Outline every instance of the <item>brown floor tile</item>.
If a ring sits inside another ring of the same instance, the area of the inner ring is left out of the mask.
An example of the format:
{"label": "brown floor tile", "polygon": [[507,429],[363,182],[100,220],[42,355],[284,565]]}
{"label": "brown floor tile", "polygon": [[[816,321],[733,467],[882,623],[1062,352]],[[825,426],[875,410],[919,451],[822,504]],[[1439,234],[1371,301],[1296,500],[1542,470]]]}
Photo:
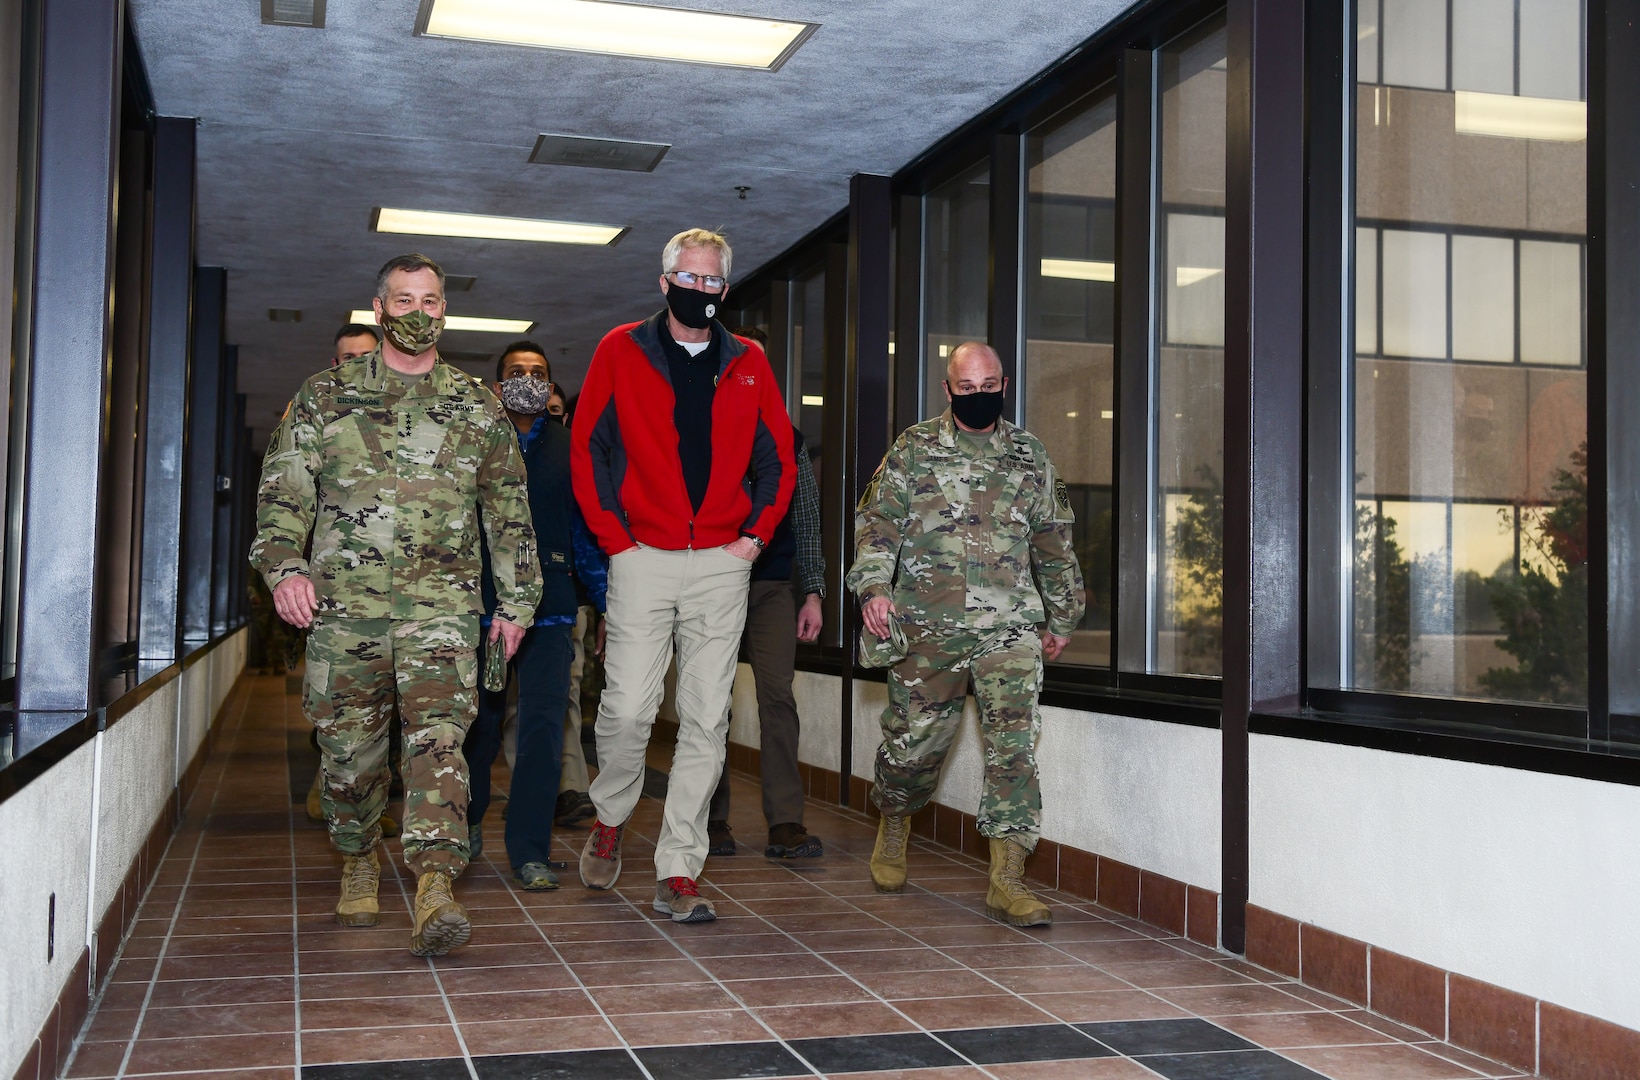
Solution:
{"label": "brown floor tile", "polygon": [[143,1074],[143,1080],[204,1080],[219,1077],[223,1080],[290,1080],[293,1070],[289,1067],[276,1068],[226,1069],[213,1069],[207,1072],[201,1071],[155,1073]]}
{"label": "brown floor tile", "polygon": [[1023,943],[1000,945],[963,946],[940,949],[943,953],[964,966],[983,971],[992,969],[1042,966],[1064,964],[1071,959],[1059,950],[1043,944]]}
{"label": "brown floor tile", "polygon": [[610,940],[590,942],[567,942],[556,946],[564,961],[571,964],[605,962],[672,959],[679,955],[678,949],[670,942],[657,937],[646,940]]}
{"label": "brown floor tile", "polygon": [[597,1010],[587,993],[577,988],[564,988],[453,995],[449,998],[450,1008],[459,1023],[581,1017],[595,1014]]}
{"label": "brown floor tile", "polygon": [[1285,1051],[1284,1055],[1325,1075],[1333,1080],[1466,1080],[1481,1075],[1406,1045],[1405,1044],[1298,1049]]}
{"label": "brown floor tile", "polygon": [[1144,938],[1131,938],[1120,940],[1109,940],[1085,942],[1056,943],[1056,947],[1063,952],[1082,960],[1102,966],[1119,963],[1172,962],[1187,958],[1180,950],[1162,941]]}
{"label": "brown floor tile", "polygon": [[1278,1049],[1298,1047],[1339,1046],[1387,1043],[1393,1041],[1388,1036],[1330,1013],[1320,1012],[1283,1012],[1246,1015],[1221,1016],[1214,1019],[1217,1024],[1267,1048]]}
{"label": "brown floor tile", "polygon": [[150,1007],[217,1006],[295,1000],[295,979],[288,976],[260,976],[248,978],[203,979],[157,982],[149,1002]]}
{"label": "brown floor tile", "polygon": [[[343,998],[368,998],[387,995],[398,997],[434,995],[439,994],[439,984],[430,971],[425,970],[396,973],[386,978],[376,973],[346,974],[303,974],[299,981],[300,994],[304,1003],[312,999]],[[452,975],[444,976],[447,985]]]}
{"label": "brown floor tile", "polygon": [[724,989],[739,998],[744,1005],[751,1008],[796,1005],[871,1001],[871,993],[849,979],[839,976],[816,976],[799,978],[770,978],[724,982]]}
{"label": "brown floor tile", "polygon": [[1448,1036],[1455,1044],[1522,1069],[1532,1069],[1536,1063],[1537,1012],[1536,1002],[1520,993],[1453,973],[1448,980]]}
{"label": "brown floor tile", "polygon": [[1027,1025],[1050,1023],[1056,1018],[1025,998],[1012,995],[997,994],[986,996],[959,998],[938,998],[900,1001],[895,1003],[898,1009],[927,1030],[936,1030],[991,1026]]}
{"label": "brown floor tile", "polygon": [[673,939],[678,947],[690,955],[697,957],[726,956],[774,955],[788,956],[802,953],[801,949],[788,935],[781,933],[760,933],[708,934],[691,933],[678,935]]}
{"label": "brown floor tile", "polygon": [[236,977],[283,976],[294,974],[295,964],[292,952],[288,949],[282,953],[235,956],[231,961],[219,956],[167,956],[160,968],[160,980],[173,981],[220,977],[225,969],[231,970]]}
{"label": "brown floor tile", "polygon": [[858,975],[874,972],[898,972],[913,971],[930,972],[961,969],[956,962],[926,949],[900,949],[829,953],[827,959],[847,974]]}
{"label": "brown floor tile", "polygon": [[941,971],[936,979],[924,972],[869,972],[853,974],[852,978],[879,996],[891,1000],[970,996],[981,996],[999,992],[996,984],[979,973],[959,970]]}
{"label": "brown floor tile", "polygon": [[127,1041],[135,1032],[138,1019],[142,1014],[140,1009],[110,1009],[105,1006],[98,1008],[83,1037],[85,1042],[94,1042]]}
{"label": "brown floor tile", "polygon": [[679,981],[692,981],[700,978],[700,969],[693,961],[682,959],[635,961],[607,963],[585,963],[573,965],[573,974],[588,986],[637,985],[648,985]]}
{"label": "brown floor tile", "polygon": [[1101,966],[1107,973],[1141,988],[1149,989],[1203,986],[1251,984],[1251,980],[1210,961],[1194,960],[1183,960],[1169,963],[1111,964]]}
{"label": "brown floor tile", "polygon": [[83,1044],[75,1055],[73,1062],[65,1075],[70,1078],[112,1077],[116,1075],[123,1059],[128,1045],[126,1041]]}
{"label": "brown floor tile", "polygon": [[231,1035],[204,1038],[139,1040],[133,1047],[126,1071],[127,1075],[194,1070],[210,1072],[239,1067],[289,1066],[295,1063],[295,1035],[290,1033],[277,1034]]}
{"label": "brown floor tile", "polygon": [[820,932],[794,933],[793,937],[804,946],[818,952],[857,951],[861,950],[922,947],[927,943],[897,928],[884,927],[872,929],[858,929]]}
{"label": "brown floor tile", "polygon": [[1275,1013],[1314,1012],[1318,1006],[1273,987],[1260,984],[1245,984],[1228,986],[1163,989],[1155,991],[1158,996],[1199,1016],[1212,1017]]}
{"label": "brown floor tile", "polygon": [[1626,1069],[1635,1069],[1640,1060],[1640,1032],[1548,1003],[1540,1005],[1542,1070],[1548,1075],[1577,1077],[1581,1080],[1618,1080]]}
{"label": "brown floor tile", "polygon": [[611,1048],[621,1045],[618,1036],[601,1017],[590,1016],[461,1023],[461,1033],[471,1054],[476,1056]]}
{"label": "brown floor tile", "polygon": [[913,1031],[917,1027],[894,1009],[878,1003],[858,1003],[799,1006],[755,1009],[756,1015],[782,1038],[791,1039],[832,1037]]}
{"label": "brown floor tile", "polygon": [[805,953],[793,955],[769,956],[745,956],[700,958],[700,965],[713,976],[722,980],[785,977],[794,978],[837,974],[837,969],[823,959]]}
{"label": "brown floor tile", "polygon": [[295,1027],[295,1008],[292,1002],[276,1002],[161,1008],[150,1008],[143,1017],[139,1038],[143,1040],[291,1032]]}
{"label": "brown floor tile", "polygon": [[446,1024],[416,1027],[392,1027],[304,1032],[302,1039],[303,1064],[308,1065],[353,1062],[411,1060],[459,1057],[461,1052],[452,1027]]}
{"label": "brown floor tile", "polygon": [[699,1012],[626,1014],[612,1017],[610,1022],[632,1046],[644,1046],[710,1044],[768,1040],[768,1032],[747,1013],[738,1009]]}
{"label": "brown floor tile", "polygon": [[1049,966],[988,969],[984,974],[1015,993],[1040,993],[1091,992],[1131,988],[1125,982],[1083,963]]}
{"label": "brown floor tile", "polygon": [[[424,1026],[448,1023],[449,1017],[442,999],[435,996],[404,996],[404,997],[304,999],[301,1005],[301,1022],[305,1033],[316,1030]],[[390,988],[380,987],[383,992]]]}
{"label": "brown floor tile", "polygon": [[601,987],[590,991],[593,997],[605,1012],[612,1015],[636,1013],[671,1012],[695,1012],[729,1010],[737,1007],[729,996],[709,982],[677,982],[656,984]]}
{"label": "brown floor tile", "polygon": [[[453,996],[508,991],[521,991],[576,988],[575,978],[567,967],[561,963],[529,966],[440,970],[439,979],[446,993]],[[436,983],[431,992],[437,993]]]}

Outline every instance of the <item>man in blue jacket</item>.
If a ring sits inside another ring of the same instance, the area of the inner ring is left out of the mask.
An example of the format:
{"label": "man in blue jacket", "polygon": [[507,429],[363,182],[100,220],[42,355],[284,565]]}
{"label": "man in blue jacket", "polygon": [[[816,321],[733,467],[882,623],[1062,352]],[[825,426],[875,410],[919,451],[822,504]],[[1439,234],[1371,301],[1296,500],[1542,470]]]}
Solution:
{"label": "man in blue jacket", "polygon": [[[518,430],[543,581],[542,601],[512,663],[518,681],[517,748],[505,828],[505,843],[515,882],[527,890],[556,889],[560,884],[551,867],[551,836],[560,779],[563,736],[577,607],[577,577],[597,609],[603,611],[606,576],[600,551],[583,524],[570,483],[570,432],[546,410],[554,387],[544,349],[532,341],[518,341],[506,347],[498,364],[496,388],[510,419]],[[482,820],[490,800],[490,770],[499,751],[506,693],[480,689],[477,718],[463,746],[471,774],[468,816],[471,852],[476,859],[482,847]],[[494,598],[485,592],[486,611]]]}

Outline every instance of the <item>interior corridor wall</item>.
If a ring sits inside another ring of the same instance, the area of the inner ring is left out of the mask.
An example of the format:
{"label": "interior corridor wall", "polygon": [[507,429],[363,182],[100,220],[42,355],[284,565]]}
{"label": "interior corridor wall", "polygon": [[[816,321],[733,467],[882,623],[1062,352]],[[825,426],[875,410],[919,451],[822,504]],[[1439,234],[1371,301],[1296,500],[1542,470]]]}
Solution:
{"label": "interior corridor wall", "polygon": [[[177,779],[195,755],[244,666],[248,631],[242,628],[161,686],[131,710],[0,805],[0,835],[6,835],[12,869],[0,876],[0,910],[7,911],[9,932],[0,939],[0,1076],[14,1076],[83,955],[93,946],[92,937],[176,788]],[[117,949],[119,942],[101,942],[99,949]]]}
{"label": "interior corridor wall", "polygon": [[1250,903],[1443,969],[1640,1030],[1640,934],[1633,932],[1634,913],[1640,909],[1640,858],[1634,832],[1640,819],[1640,787],[1280,737],[1254,735],[1250,747]]}
{"label": "interior corridor wall", "polygon": [[[1043,708],[1038,760],[1044,803],[1043,838],[1101,855],[1214,892],[1220,892],[1220,743],[1218,730],[1047,707]],[[794,683],[802,729],[800,761],[835,771],[842,727],[840,678],[800,671]],[[978,811],[983,755],[971,698],[934,802],[972,815]],[[855,680],[851,774],[870,779],[881,736],[879,717],[887,702],[885,683]],[[757,747],[756,705],[749,669],[742,665],[736,684],[730,739]]]}

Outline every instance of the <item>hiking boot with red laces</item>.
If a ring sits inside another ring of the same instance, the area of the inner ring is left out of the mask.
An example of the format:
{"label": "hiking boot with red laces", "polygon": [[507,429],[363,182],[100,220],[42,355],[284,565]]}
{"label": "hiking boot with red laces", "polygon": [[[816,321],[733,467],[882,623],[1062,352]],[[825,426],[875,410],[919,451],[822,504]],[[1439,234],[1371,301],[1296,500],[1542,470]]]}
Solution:
{"label": "hiking boot with red laces", "polygon": [[608,826],[599,820],[595,820],[581,854],[579,865],[580,877],[584,885],[590,888],[604,890],[611,889],[620,875],[621,863],[620,845],[625,826]]}
{"label": "hiking boot with red laces", "polygon": [[699,893],[695,880],[687,877],[671,877],[657,881],[657,894],[652,908],[657,912],[670,915],[673,922],[686,923],[706,922],[716,920],[714,905]]}

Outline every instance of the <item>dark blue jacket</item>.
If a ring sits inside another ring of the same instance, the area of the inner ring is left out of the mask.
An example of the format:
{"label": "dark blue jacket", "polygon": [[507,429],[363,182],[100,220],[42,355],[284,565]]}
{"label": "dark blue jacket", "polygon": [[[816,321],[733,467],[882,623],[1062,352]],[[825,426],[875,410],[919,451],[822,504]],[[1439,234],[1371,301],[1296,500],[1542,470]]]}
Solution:
{"label": "dark blue jacket", "polygon": [[[570,470],[570,432],[555,418],[543,413],[519,441],[527,476],[528,497],[543,580],[542,598],[533,624],[574,623],[579,602],[577,585],[584,589],[587,601],[602,612],[607,583],[604,559],[582,518],[572,490]],[[488,570],[487,546],[483,551],[485,570],[482,580],[485,611],[494,612],[495,594]]]}

